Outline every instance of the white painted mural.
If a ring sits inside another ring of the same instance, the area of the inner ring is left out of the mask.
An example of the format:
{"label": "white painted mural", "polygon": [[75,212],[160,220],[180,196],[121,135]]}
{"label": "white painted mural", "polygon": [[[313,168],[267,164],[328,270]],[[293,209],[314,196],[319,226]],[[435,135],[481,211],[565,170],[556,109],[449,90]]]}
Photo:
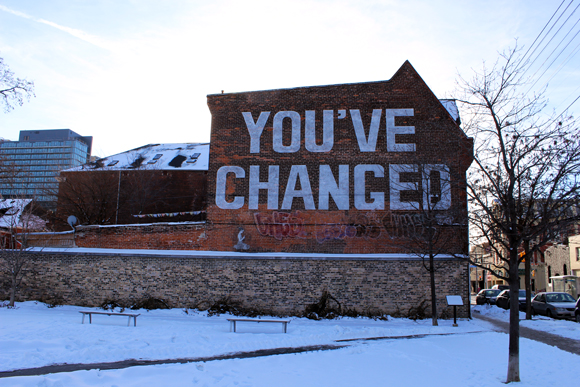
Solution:
{"label": "white painted mural", "polygon": [[[258,209],[260,191],[267,190],[267,209],[289,211],[297,206],[306,210],[329,210],[331,198],[339,210],[351,210],[351,202],[355,209],[368,211],[381,210],[402,211],[417,210],[431,205],[435,210],[448,210],[451,205],[450,175],[448,166],[441,164],[418,165],[414,164],[361,164],[355,165],[341,164],[334,173],[329,164],[320,164],[315,172],[299,162],[291,166],[286,176],[280,175],[280,165],[250,165],[247,170],[240,166],[226,165],[218,169],[216,179],[216,204],[219,208],[233,210],[246,206],[251,210]],[[262,142],[265,127],[272,112],[264,111],[260,113],[255,121],[252,112],[242,112],[250,140],[249,154],[261,154],[263,143],[271,143],[273,152],[284,154],[300,152],[302,144],[307,152],[318,153],[333,153],[335,120],[347,119],[347,109],[335,111],[331,110],[322,110],[322,141],[316,142],[316,110],[304,111],[304,122],[298,111],[281,111],[274,114],[272,121],[272,141]],[[362,153],[376,152],[381,120],[385,122],[387,152],[416,152],[416,143],[396,143],[396,135],[415,135],[415,126],[395,126],[395,117],[413,117],[414,109],[373,109],[369,126],[365,128],[359,109],[349,109],[348,113],[352,123],[352,133],[358,145],[358,151]],[[238,195],[228,199],[228,179],[236,179],[236,184],[247,184],[248,197]],[[376,191],[366,192],[367,179],[386,179],[387,171],[389,181],[378,185],[388,187],[389,204],[385,200],[387,192]],[[422,202],[401,199],[401,191],[417,191],[421,188],[423,195]],[[403,181],[400,175],[414,172],[423,175],[421,183]],[[260,180],[260,171],[267,168],[267,180]],[[312,186],[318,187],[318,197],[314,196]],[[313,182],[310,176],[318,175],[318,182]],[[433,182],[431,176],[438,176]]]}

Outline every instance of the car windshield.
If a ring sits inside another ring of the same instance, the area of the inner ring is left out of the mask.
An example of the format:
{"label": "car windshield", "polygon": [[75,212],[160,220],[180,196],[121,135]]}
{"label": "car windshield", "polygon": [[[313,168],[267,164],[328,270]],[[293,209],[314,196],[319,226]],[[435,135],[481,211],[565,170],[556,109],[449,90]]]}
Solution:
{"label": "car windshield", "polygon": [[524,290],[519,290],[519,296],[517,297],[521,298],[525,298],[526,296],[526,291]]}
{"label": "car windshield", "polygon": [[575,302],[574,298],[568,294],[566,293],[555,293],[551,294],[546,294],[546,301],[549,302]]}
{"label": "car windshield", "polygon": [[493,289],[495,290],[490,290],[487,295],[487,296],[492,297],[496,296],[502,291],[498,289]]}

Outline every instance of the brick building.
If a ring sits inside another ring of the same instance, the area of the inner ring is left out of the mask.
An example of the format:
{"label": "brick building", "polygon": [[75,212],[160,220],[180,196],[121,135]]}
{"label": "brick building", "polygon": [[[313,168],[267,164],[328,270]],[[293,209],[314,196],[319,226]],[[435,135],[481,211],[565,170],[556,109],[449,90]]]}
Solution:
{"label": "brick building", "polygon": [[[74,250],[56,251],[45,249],[36,253],[37,273],[29,284],[29,298],[44,298],[46,289],[71,303],[94,306],[107,299],[127,300],[147,296],[161,297],[172,306],[193,307],[228,297],[254,309],[274,314],[299,315],[324,294],[331,294],[344,308],[371,315],[383,314],[418,315],[417,309],[429,314],[430,292],[428,272],[424,268],[425,251],[411,247],[427,235],[436,235],[436,275],[438,311],[448,317],[452,311],[445,303],[445,295],[460,294],[469,305],[468,263],[460,257],[468,255],[467,202],[464,184],[466,171],[472,161],[473,141],[462,132],[453,101],[439,101],[408,61],[388,81],[212,95],[207,96],[212,119],[209,165],[207,171],[206,222],[194,223],[155,223],[140,225],[89,225],[76,228],[75,243],[76,247],[131,248],[139,251]],[[106,160],[104,167],[113,167],[114,160]],[[469,313],[467,308],[458,311],[462,317]]]}
{"label": "brick building", "polygon": [[454,118],[429,89],[411,65],[407,61],[389,81],[215,95],[207,96],[212,118],[211,154],[208,175],[208,220],[212,226],[208,249],[255,252],[283,252],[337,254],[398,254],[402,257],[409,255],[409,240],[426,233],[422,220],[425,211],[439,213],[438,230],[453,239],[441,253],[467,254],[467,201],[462,183],[472,159],[472,139],[466,137]]}
{"label": "brick building", "polygon": [[60,173],[56,218],[54,221],[56,230],[70,230],[67,220],[72,215],[76,217],[78,225],[119,225],[168,222],[200,221],[205,219],[205,205],[209,148],[209,144],[150,144],[118,154],[106,157],[78,167],[65,170]]}

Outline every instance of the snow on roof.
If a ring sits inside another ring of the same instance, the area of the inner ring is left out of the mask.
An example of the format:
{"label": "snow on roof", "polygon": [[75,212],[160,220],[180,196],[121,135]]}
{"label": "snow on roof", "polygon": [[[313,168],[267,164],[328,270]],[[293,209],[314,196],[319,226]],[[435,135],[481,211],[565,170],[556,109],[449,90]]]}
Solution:
{"label": "snow on roof", "polygon": [[209,144],[183,143],[176,143],[174,144],[150,144],[114,155],[99,159],[96,161],[77,167],[65,170],[66,172],[88,170],[121,170],[142,169],[149,170],[194,170],[207,171],[209,162]]}
{"label": "snow on roof", "polygon": [[442,104],[450,114],[456,122],[459,117],[459,113],[458,108],[454,99],[439,99]]}
{"label": "snow on roof", "polygon": [[20,219],[25,207],[33,200],[29,199],[4,199],[0,201],[0,228],[15,228],[20,227]]}
{"label": "snow on roof", "polygon": [[0,199],[0,229],[13,229],[42,230],[45,228],[46,222],[38,217],[27,212],[25,212],[26,207],[32,202],[32,199]]}

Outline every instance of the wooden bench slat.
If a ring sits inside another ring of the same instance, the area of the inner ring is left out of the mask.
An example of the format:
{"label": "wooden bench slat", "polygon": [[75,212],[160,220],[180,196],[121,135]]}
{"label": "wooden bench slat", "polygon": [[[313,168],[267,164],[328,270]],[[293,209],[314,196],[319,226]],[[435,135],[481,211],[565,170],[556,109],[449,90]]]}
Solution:
{"label": "wooden bench slat", "polygon": [[101,315],[116,316],[122,316],[129,317],[128,320],[128,325],[129,327],[130,323],[132,317],[134,321],[134,325],[136,328],[136,319],[140,314],[123,313],[111,312],[86,311],[80,311],[78,312],[82,314],[82,324],[84,324],[84,321],[85,315],[89,315],[89,323],[92,324],[92,315],[95,314]]}
{"label": "wooden bench slat", "polygon": [[123,313],[113,312],[100,312],[94,311],[96,312],[90,311],[79,311],[79,313],[88,314],[97,314],[110,315],[129,316],[133,317],[134,316],[139,316],[140,314]]}
{"label": "wooden bench slat", "polygon": [[226,319],[229,321],[239,321],[258,322],[268,322],[277,323],[277,322],[281,323],[285,322],[289,324],[290,320],[275,320],[257,319],[247,319],[239,318],[241,319],[236,318],[234,319]]}
{"label": "wooden bench slat", "polygon": [[236,332],[236,328],[237,322],[254,322],[258,323],[262,322],[271,323],[282,323],[283,327],[284,333],[287,333],[287,324],[290,323],[290,320],[276,320],[260,319],[238,318],[229,318],[226,320],[230,322],[230,332],[232,332],[232,328],[234,333]]}

